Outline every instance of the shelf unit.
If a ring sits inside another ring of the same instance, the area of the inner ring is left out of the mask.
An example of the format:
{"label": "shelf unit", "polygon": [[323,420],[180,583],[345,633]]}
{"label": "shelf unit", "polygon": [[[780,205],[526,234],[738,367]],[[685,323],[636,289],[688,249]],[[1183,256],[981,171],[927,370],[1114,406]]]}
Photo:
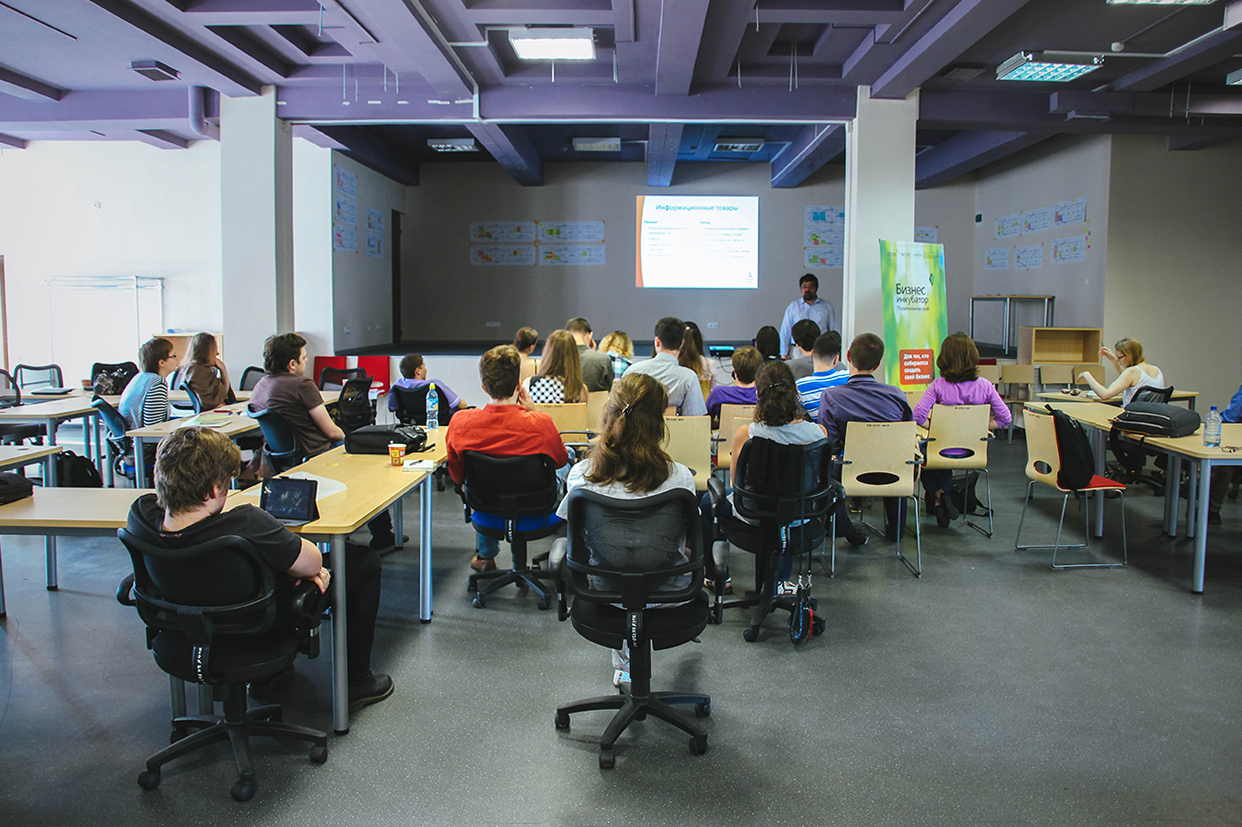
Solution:
{"label": "shelf unit", "polygon": [[1055,364],[1085,365],[1099,363],[1099,353],[1102,343],[1102,330],[1097,328],[1033,327],[1023,326],[1019,328],[1018,347],[1018,363],[1034,365]]}

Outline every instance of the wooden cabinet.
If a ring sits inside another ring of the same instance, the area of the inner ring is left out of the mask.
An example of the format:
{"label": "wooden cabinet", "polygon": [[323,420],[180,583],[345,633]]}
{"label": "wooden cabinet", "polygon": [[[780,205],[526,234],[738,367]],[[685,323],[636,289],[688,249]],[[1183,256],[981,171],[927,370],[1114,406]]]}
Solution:
{"label": "wooden cabinet", "polygon": [[1018,363],[1035,365],[1048,364],[1071,364],[1075,365],[1099,363],[1099,353],[1102,343],[1102,330],[1097,328],[1032,327],[1024,326],[1019,328],[1018,351]]}

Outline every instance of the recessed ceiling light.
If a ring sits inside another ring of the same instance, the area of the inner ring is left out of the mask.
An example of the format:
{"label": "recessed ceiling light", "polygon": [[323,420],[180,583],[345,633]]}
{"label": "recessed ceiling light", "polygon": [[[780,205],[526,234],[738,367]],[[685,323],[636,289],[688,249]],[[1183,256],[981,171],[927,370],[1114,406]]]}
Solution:
{"label": "recessed ceiling light", "polygon": [[621,148],[621,142],[619,137],[598,138],[586,137],[580,138],[576,137],[572,139],[573,149],[579,152],[619,152]]}
{"label": "recessed ceiling light", "polygon": [[986,69],[981,66],[967,65],[961,64],[950,67],[942,75],[943,80],[956,81],[968,81],[982,74]]}
{"label": "recessed ceiling light", "polygon": [[713,150],[717,152],[726,152],[753,153],[761,150],[764,146],[764,140],[761,138],[721,138],[714,143]]}
{"label": "recessed ceiling light", "polygon": [[1102,65],[1102,58],[1098,57],[1091,58],[1090,62],[1080,63],[1055,62],[1044,60],[1036,60],[1033,54],[1021,52],[1000,65],[997,70],[997,79],[1011,81],[1052,82],[1065,82],[1073,80],[1097,69]]}
{"label": "recessed ceiling light", "polygon": [[1242,70],[1237,70],[1227,75],[1226,83],[1229,85],[1242,85]]}
{"label": "recessed ceiling light", "polygon": [[139,60],[131,62],[131,70],[153,81],[166,81],[178,79],[179,75],[176,70],[156,60]]}
{"label": "recessed ceiling light", "polygon": [[473,138],[432,138],[426,140],[427,146],[438,152],[477,152],[479,149]]}
{"label": "recessed ceiling light", "polygon": [[526,60],[591,60],[595,59],[594,32],[589,28],[537,28],[515,27],[508,30],[510,43],[519,59]]}

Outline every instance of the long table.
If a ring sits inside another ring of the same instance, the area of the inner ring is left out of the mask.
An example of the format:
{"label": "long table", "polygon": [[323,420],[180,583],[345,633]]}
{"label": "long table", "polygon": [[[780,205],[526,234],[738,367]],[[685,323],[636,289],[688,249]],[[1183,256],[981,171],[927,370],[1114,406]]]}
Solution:
{"label": "long table", "polygon": [[[56,445],[56,431],[62,423],[76,419],[83,420],[83,446],[85,455],[101,464],[101,438],[96,410],[90,405],[90,398],[83,395],[72,394],[35,402],[36,397],[30,397],[30,402],[0,410],[0,424],[40,424],[46,428],[50,445]],[[91,439],[92,429],[94,434],[93,451]]]}
{"label": "long table", "polygon": [[[1059,391],[1050,391],[1040,392],[1035,395],[1039,399],[1056,402],[1100,402],[1114,407],[1122,405],[1122,396],[1117,396],[1107,400],[1102,400],[1093,393],[1080,389],[1080,393],[1076,395]],[[1174,390],[1171,396],[1171,402],[1186,402],[1189,409],[1194,410],[1199,391]]]}
{"label": "long table", "polygon": [[[56,467],[51,458],[62,450],[60,446],[53,445],[39,446],[0,446],[0,471],[21,467],[40,462],[44,467],[44,488],[56,485]],[[56,576],[56,552],[55,537],[47,536],[46,541],[47,589],[53,590],[57,587]],[[4,594],[2,559],[0,559],[0,617],[5,617],[7,612]],[[18,502],[30,502],[33,497]]]}
{"label": "long table", "polygon": [[141,489],[148,486],[145,458],[145,445],[150,442],[157,443],[177,429],[197,420],[197,417],[211,417],[213,422],[209,427],[232,439],[259,431],[258,421],[246,414],[247,403],[239,402],[232,405],[226,406],[192,417],[173,419],[154,425],[127,431],[125,435],[133,439],[134,447],[136,485]]}

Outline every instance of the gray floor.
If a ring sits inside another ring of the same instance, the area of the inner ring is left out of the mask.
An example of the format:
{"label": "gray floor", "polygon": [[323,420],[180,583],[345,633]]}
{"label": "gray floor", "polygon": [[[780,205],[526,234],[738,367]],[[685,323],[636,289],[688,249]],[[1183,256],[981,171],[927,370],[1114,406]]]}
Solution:
{"label": "gray floor", "polygon": [[[134,782],[146,756],[168,742],[167,683],[145,649],[139,619],[112,598],[128,560],[115,541],[62,540],[60,592],[44,590],[42,542],[29,538],[2,538],[9,617],[0,623],[0,823],[9,824],[555,824],[1126,825],[1155,823],[1242,824],[1242,569],[1237,556],[1242,506],[1230,501],[1209,545],[1206,595],[1189,594],[1192,542],[1159,534],[1160,501],[1141,490],[1127,498],[1131,565],[1125,569],[1052,572],[1045,552],[1014,553],[1011,546],[1023,495],[1023,443],[992,449],[998,535],[990,541],[957,523],[945,531],[925,523],[925,576],[917,581],[892,557],[893,545],[875,539],[862,554],[842,550],[837,578],[814,577],[827,632],[796,649],[776,618],[753,645],[742,641],[743,616],[733,612],[695,644],[655,655],[656,688],[697,688],[713,694],[709,752],[692,757],[684,737],[658,721],[643,722],[619,742],[616,770],[597,769],[597,739],[609,713],[576,716],[569,734],[551,725],[556,704],[610,690],[608,655],[513,589],[476,611],[464,590],[471,539],[452,491],[436,495],[435,620],[424,626],[417,619],[417,551],[412,547],[387,556],[375,665],[397,681],[393,698],[356,714],[350,735],[331,739],[328,764],[312,766],[301,748],[257,740],[259,791],[254,801],[238,805],[227,794],[235,772],[225,747],[168,766],[158,791],[145,792]],[[283,696],[287,719],[330,730],[328,658],[302,662]],[[1027,524],[1031,531],[1052,531],[1059,502],[1044,494]],[[1110,501],[1106,556],[1119,553],[1115,502]],[[418,505],[411,499],[406,513],[413,528]]]}

